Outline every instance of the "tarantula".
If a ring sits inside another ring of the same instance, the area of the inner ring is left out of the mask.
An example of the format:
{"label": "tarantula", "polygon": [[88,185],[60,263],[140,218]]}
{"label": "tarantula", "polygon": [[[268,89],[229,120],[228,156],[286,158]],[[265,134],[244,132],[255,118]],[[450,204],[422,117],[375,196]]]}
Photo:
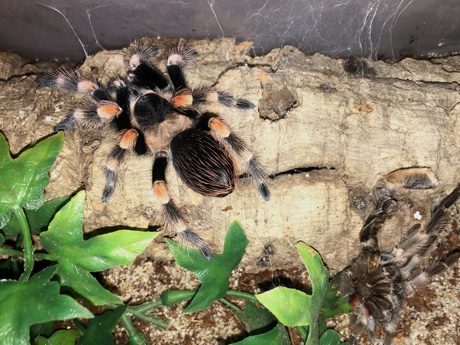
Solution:
{"label": "tarantula", "polygon": [[401,239],[399,243],[390,252],[380,251],[378,234],[383,224],[397,209],[399,203],[394,196],[399,187],[418,189],[432,188],[438,183],[432,172],[424,168],[412,168],[399,170],[389,174],[380,180],[374,190],[374,194],[376,205],[374,210],[367,219],[360,233],[361,252],[349,267],[339,275],[340,293],[348,298],[349,302],[354,308],[354,312],[350,318],[351,334],[349,341],[351,345],[356,345],[361,334],[365,328],[375,338],[375,326],[380,326],[384,331],[384,345],[391,345],[404,303],[405,296],[411,293],[429,280],[431,276],[442,272],[458,260],[460,256],[458,249],[450,253],[447,257],[424,268],[419,268],[421,259],[429,254],[439,234],[448,222],[449,216],[446,210],[460,197],[460,184],[432,210],[432,217],[423,230],[419,224],[412,227]]}
{"label": "tarantula", "polygon": [[168,162],[172,162],[174,168],[184,183],[194,191],[206,196],[224,197],[233,191],[238,177],[237,160],[246,162],[246,169],[256,182],[260,193],[265,200],[269,200],[270,194],[263,171],[250,148],[239,136],[235,134],[218,114],[205,110],[211,105],[222,105],[243,110],[253,108],[254,104],[244,99],[238,99],[213,87],[201,87],[193,90],[188,87],[183,69],[196,53],[192,48],[180,41],[169,53],[166,67],[169,80],[152,61],[158,52],[157,48],[137,39],[127,50],[127,79],[115,78],[110,80],[105,90],[98,82],[81,76],[78,72],[61,70],[51,75],[37,78],[39,85],[64,89],[86,95],[86,100],[70,111],[65,118],[55,127],[56,131],[70,129],[78,125],[88,128],[100,128],[110,123],[119,134],[118,144],[114,147],[107,159],[105,170],[106,184],[101,198],[106,203],[114,193],[120,171],[131,154],[152,154],[154,158],[152,173],[153,191],[160,203],[166,235],[177,239],[179,243],[198,249],[206,259],[211,259],[211,252],[206,242],[197,234],[190,229],[181,210],[174,203],[167,188],[165,173]]}

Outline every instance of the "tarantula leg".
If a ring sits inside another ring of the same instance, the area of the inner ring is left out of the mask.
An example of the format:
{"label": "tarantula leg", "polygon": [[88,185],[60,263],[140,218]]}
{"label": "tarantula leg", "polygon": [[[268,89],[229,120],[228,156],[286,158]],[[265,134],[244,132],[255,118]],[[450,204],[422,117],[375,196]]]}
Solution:
{"label": "tarantula leg", "polygon": [[158,51],[156,47],[149,45],[143,41],[135,40],[128,50],[128,79],[131,83],[133,85],[140,88],[147,88],[153,90],[160,91],[166,89],[169,85],[167,80],[159,69],[152,64],[150,60],[155,57]]}
{"label": "tarantula leg", "polygon": [[196,54],[195,50],[188,45],[183,43],[181,40],[176,46],[171,49],[167,61],[167,69],[168,73],[176,91],[177,91],[183,88],[187,88],[187,84],[184,76],[183,69],[188,62],[193,59]]}
{"label": "tarantula leg", "polygon": [[66,115],[65,119],[64,119],[57,124],[54,128],[55,132],[64,131],[71,129],[75,127],[77,122],[76,121],[75,117],[73,115],[74,111],[72,110],[71,109]]}
{"label": "tarantula leg", "polygon": [[97,101],[105,100],[109,100],[108,94],[104,91],[99,83],[86,79],[81,78],[77,72],[64,69],[59,69],[50,75],[38,77],[36,81],[39,85],[48,87],[57,88],[63,89],[75,92],[87,94]]}
{"label": "tarantula leg", "polygon": [[391,333],[386,331],[384,335],[384,340],[383,344],[386,345],[391,345],[393,341],[394,335],[394,333]]}
{"label": "tarantula leg", "polygon": [[118,173],[125,164],[127,160],[129,155],[132,153],[137,141],[138,134],[137,130],[131,129],[120,132],[120,137],[119,142],[114,148],[110,154],[106,163],[106,167],[104,173],[106,177],[106,183],[105,187],[103,191],[102,199],[105,203],[110,199],[113,194],[115,190],[118,177]]}
{"label": "tarantula leg", "polygon": [[159,155],[155,159],[152,171],[152,176],[153,190],[162,207],[162,214],[164,221],[166,236],[175,237],[179,243],[185,246],[195,248],[208,260],[212,258],[210,249],[205,241],[197,234],[187,227],[187,223],[183,214],[173,201],[170,196],[166,185],[165,172],[167,164],[167,158]]}
{"label": "tarantula leg", "polygon": [[367,218],[360,233],[361,253],[363,254],[367,267],[371,270],[375,269],[378,266],[380,257],[380,248],[378,235],[384,222],[397,210],[397,201],[389,196],[382,196],[379,200],[373,212]]}
{"label": "tarantula leg", "polygon": [[99,128],[110,122],[121,113],[122,109],[115,102],[107,101],[88,101],[83,103],[78,107],[68,112],[67,117],[55,126],[55,131],[66,130],[74,127],[78,123],[87,128]]}
{"label": "tarantula leg", "polygon": [[460,183],[456,188],[437,205],[432,211],[432,215],[430,221],[426,227],[425,233],[437,233],[441,231],[446,226],[447,216],[446,212],[449,207],[453,205],[460,196]]}
{"label": "tarantula leg", "polygon": [[133,69],[137,67],[139,64],[148,62],[158,54],[158,48],[142,39],[135,39],[129,47],[127,51],[127,56],[129,56],[129,60],[128,62],[129,68]]}
{"label": "tarantula leg", "polygon": [[116,101],[117,104],[121,107],[122,111],[120,115],[116,118],[115,123],[118,129],[121,130],[131,128],[131,123],[129,115],[130,113],[129,100],[130,94],[128,88],[126,84],[123,80],[119,78],[109,80],[107,90]]}
{"label": "tarantula leg", "polygon": [[240,109],[250,109],[254,108],[255,105],[251,102],[245,99],[239,98],[234,98],[233,96],[226,92],[222,91],[217,91],[217,95],[218,103],[219,103],[228,107],[234,107]]}
{"label": "tarantula leg", "polygon": [[440,274],[444,272],[458,261],[460,257],[460,253],[457,249],[449,254],[449,255],[442,260],[434,263],[421,272],[417,274],[408,281],[405,286],[407,294],[409,294],[425,284],[435,275]]}
{"label": "tarantula leg", "polygon": [[214,114],[210,113],[205,113],[200,121],[207,121],[207,126],[220,138],[228,144],[231,148],[243,161],[247,163],[247,169],[249,173],[254,179],[258,187],[259,192],[265,201],[270,200],[270,192],[266,180],[266,175],[253,153],[242,139],[234,133],[232,133],[229,127],[225,124],[221,118]]}
{"label": "tarantula leg", "polygon": [[254,104],[246,99],[236,98],[225,92],[216,90],[210,87],[201,87],[193,90],[186,88],[182,88],[175,93],[172,100],[172,103],[175,108],[183,111],[190,110],[196,110],[198,111],[203,107],[211,105],[220,104],[228,107],[232,107],[240,109],[250,109],[254,108]]}

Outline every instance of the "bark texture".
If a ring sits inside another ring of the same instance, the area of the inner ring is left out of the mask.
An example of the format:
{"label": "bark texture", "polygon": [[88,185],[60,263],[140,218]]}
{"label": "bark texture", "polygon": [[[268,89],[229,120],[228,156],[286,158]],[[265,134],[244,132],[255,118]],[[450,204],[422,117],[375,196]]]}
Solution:
{"label": "bark texture", "polygon": [[[191,226],[210,243],[213,251],[218,252],[222,246],[227,226],[235,219],[241,223],[251,241],[243,263],[248,271],[257,270],[269,260],[271,266],[282,267],[299,264],[294,244],[301,239],[318,250],[332,271],[343,269],[358,252],[358,235],[364,220],[373,207],[369,193],[380,176],[399,168],[419,166],[431,167],[441,182],[433,191],[414,191],[402,196],[401,209],[384,230],[380,241],[390,248],[415,221],[414,215],[418,211],[424,221],[429,215],[431,206],[436,198],[451,191],[460,180],[460,131],[458,121],[460,113],[460,56],[420,61],[408,59],[392,64],[364,59],[334,59],[317,54],[309,56],[290,46],[274,50],[264,56],[250,57],[251,43],[245,42],[237,44],[233,39],[195,41],[194,46],[198,53],[194,63],[185,70],[191,86],[210,85],[217,81],[217,87],[235,96],[245,98],[256,104],[255,109],[246,111],[222,107],[217,110],[227,122],[254,150],[270,178],[271,200],[267,203],[259,196],[256,187],[249,178],[241,179],[235,191],[225,198],[206,198],[191,191],[179,180],[171,166],[168,170],[168,181],[177,204],[187,212]],[[133,157],[126,168],[113,197],[108,203],[102,203],[101,196],[105,181],[103,174],[105,160],[117,136],[109,130],[86,130],[78,128],[66,134],[66,143],[51,173],[52,183],[46,190],[47,198],[69,195],[81,187],[87,190],[85,231],[111,227],[147,228],[160,225],[157,205],[151,190],[151,171],[153,160],[151,156]],[[66,92],[39,87],[35,83],[36,74],[52,71],[49,65],[28,63],[13,53],[1,53],[0,61],[0,129],[8,138],[12,152],[16,154],[25,146],[52,133],[54,127],[76,101],[76,97]],[[123,51],[103,51],[87,58],[81,68],[83,74],[92,76],[105,84],[112,76],[125,74]],[[164,243],[153,243],[144,255],[159,258],[169,257]],[[150,39],[160,47],[159,66],[164,69],[166,52],[172,41]],[[273,250],[264,251],[269,244]]]}

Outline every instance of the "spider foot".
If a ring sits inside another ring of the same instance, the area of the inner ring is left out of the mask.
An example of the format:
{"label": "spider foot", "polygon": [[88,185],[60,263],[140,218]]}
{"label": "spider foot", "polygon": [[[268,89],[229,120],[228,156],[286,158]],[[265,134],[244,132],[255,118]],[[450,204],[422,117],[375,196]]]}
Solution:
{"label": "spider foot", "polygon": [[208,260],[212,259],[211,251],[207,243],[196,233],[189,229],[185,229],[185,230],[178,232],[176,236],[177,242],[185,246],[193,248],[198,250],[203,257]]}

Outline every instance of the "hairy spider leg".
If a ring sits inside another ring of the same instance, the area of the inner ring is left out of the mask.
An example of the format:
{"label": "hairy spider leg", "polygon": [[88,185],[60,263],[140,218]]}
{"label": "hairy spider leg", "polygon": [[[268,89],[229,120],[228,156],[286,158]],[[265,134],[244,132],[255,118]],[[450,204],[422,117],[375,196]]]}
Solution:
{"label": "hairy spider leg", "polygon": [[259,192],[265,201],[270,200],[270,192],[266,180],[266,176],[262,168],[256,159],[255,155],[246,143],[237,135],[230,130],[229,126],[225,124],[224,120],[216,114],[207,112],[203,114],[198,121],[197,128],[203,128],[210,129],[218,138],[226,143],[242,161],[246,163],[247,165],[246,169],[253,178],[257,185]]}
{"label": "hairy spider leg", "polygon": [[53,88],[57,88],[67,90],[74,92],[86,94],[92,97],[95,101],[100,101],[104,100],[107,101],[111,99],[99,83],[88,79],[82,79],[78,72],[64,69],[60,69],[49,75],[38,77],[36,81],[39,85]]}
{"label": "hairy spider leg", "polygon": [[133,86],[144,89],[146,88],[158,92],[160,92],[170,87],[168,81],[163,74],[150,60],[156,55],[157,50],[152,48],[151,50],[145,48],[145,45],[139,44],[135,44],[128,52],[129,55],[128,64],[129,69],[128,74],[128,79]]}
{"label": "hairy spider leg", "polygon": [[[130,116],[130,107],[129,103],[130,93],[128,88],[126,84],[121,78],[116,78],[109,81],[108,86],[108,92],[113,95],[114,99],[116,99],[117,104],[119,104],[122,110],[121,114],[113,121],[117,131],[121,131],[127,129],[133,128],[131,123]],[[147,153],[147,147],[144,136],[142,132],[136,129],[138,134],[136,144],[134,150],[138,155],[142,155]]]}
{"label": "hairy spider leg", "polygon": [[[420,227],[416,228],[415,230],[411,229],[398,246],[394,249],[392,253],[401,264],[406,266],[402,267],[410,279],[407,288],[409,292],[424,284],[434,275],[444,272],[447,268],[455,263],[460,258],[460,253],[458,249],[452,252],[442,260],[434,263],[421,272],[412,275],[412,271],[422,256],[423,257],[432,250],[433,245],[436,241],[438,235],[447,225],[449,217],[446,211],[457,201],[460,196],[460,185],[458,185],[449,195],[442,199],[440,203],[432,209],[432,216],[424,231],[420,231]],[[410,260],[405,256],[400,258],[396,255],[406,251],[412,253],[412,257]]]}
{"label": "hairy spider leg", "polygon": [[208,261],[212,258],[210,249],[205,241],[197,234],[188,227],[184,216],[180,209],[175,204],[171,198],[166,183],[165,173],[168,162],[164,152],[157,154],[155,159],[152,171],[152,179],[153,191],[162,207],[162,216],[165,228],[165,234],[170,237],[175,237],[180,244],[197,249]]}
{"label": "hairy spider leg", "polygon": [[115,190],[118,178],[119,172],[124,166],[130,155],[134,150],[138,136],[138,132],[132,128],[120,131],[120,138],[117,145],[112,150],[106,162],[106,166],[104,172],[106,179],[106,184],[103,191],[102,200],[106,203],[113,194]]}
{"label": "hairy spider leg", "polygon": [[55,131],[65,130],[73,128],[78,123],[85,128],[100,128],[109,123],[123,111],[117,103],[110,101],[101,101],[97,102],[93,100],[89,100],[80,104],[77,108],[71,110],[67,113],[66,118],[55,126]]}
{"label": "hairy spider leg", "polygon": [[189,110],[194,110],[199,111],[210,105],[215,105],[219,104],[228,107],[232,107],[245,110],[254,108],[254,104],[246,99],[240,98],[235,98],[227,92],[219,91],[212,87],[200,87],[193,90],[185,87],[184,87],[175,92],[172,101],[173,106],[177,109],[184,111]]}
{"label": "hairy spider leg", "polygon": [[369,215],[364,224],[359,236],[361,247],[361,252],[366,263],[366,267],[371,271],[377,268],[380,262],[380,251],[379,238],[378,236],[383,224],[397,209],[397,200],[387,195],[383,195],[377,202],[377,204],[373,212]]}
{"label": "hairy spider leg", "polygon": [[176,92],[183,88],[187,88],[186,78],[185,78],[183,70],[188,63],[193,60],[196,55],[196,51],[192,47],[191,45],[187,43],[183,40],[180,40],[175,46],[170,49],[169,54],[167,60],[167,70]]}
{"label": "hairy spider leg", "polygon": [[229,107],[235,107],[241,109],[247,109],[254,108],[254,104],[245,99],[235,98],[228,93],[214,89],[216,88],[203,86],[192,90],[187,85],[183,70],[187,64],[196,54],[195,50],[181,41],[177,46],[171,49],[167,61],[167,70],[175,89],[175,92],[172,101],[173,106],[177,109],[182,111],[193,110],[199,111],[200,107],[209,105],[220,104]]}
{"label": "hairy spider leg", "polygon": [[439,261],[435,262],[426,268],[422,271],[415,274],[413,276],[406,284],[406,290],[408,294],[411,293],[421,286],[425,285],[434,275],[440,274],[444,272],[458,261],[460,257],[459,248],[450,253],[443,259]]}
{"label": "hairy spider leg", "polygon": [[460,195],[460,188],[458,185],[451,193],[440,202],[437,206],[433,208],[430,220],[423,231],[419,223],[414,225],[403,237],[391,253],[394,257],[399,266],[409,265],[416,266],[421,257],[425,256],[431,249],[437,238],[440,232],[444,229],[448,222],[449,218],[446,210],[453,205]]}
{"label": "hairy spider leg", "polygon": [[157,92],[161,92],[169,87],[169,84],[167,80],[159,70],[155,66],[148,62],[144,62],[139,64],[135,69],[129,72],[128,77],[132,85],[141,88],[147,88]]}
{"label": "hairy spider leg", "polygon": [[69,110],[65,119],[55,126],[55,131],[71,129],[78,123],[87,128],[99,128],[109,123],[120,114],[122,110],[117,103],[111,101],[106,91],[102,89],[101,85],[88,79],[82,79],[77,72],[61,69],[50,75],[37,77],[37,83],[42,86],[62,89],[78,93],[84,93],[92,98],[82,102],[74,109]]}
{"label": "hairy spider leg", "polygon": [[133,69],[143,62],[148,62],[158,54],[158,48],[146,40],[142,39],[135,39],[132,43],[128,48],[127,52],[127,56],[129,56],[128,65],[129,69]]}

